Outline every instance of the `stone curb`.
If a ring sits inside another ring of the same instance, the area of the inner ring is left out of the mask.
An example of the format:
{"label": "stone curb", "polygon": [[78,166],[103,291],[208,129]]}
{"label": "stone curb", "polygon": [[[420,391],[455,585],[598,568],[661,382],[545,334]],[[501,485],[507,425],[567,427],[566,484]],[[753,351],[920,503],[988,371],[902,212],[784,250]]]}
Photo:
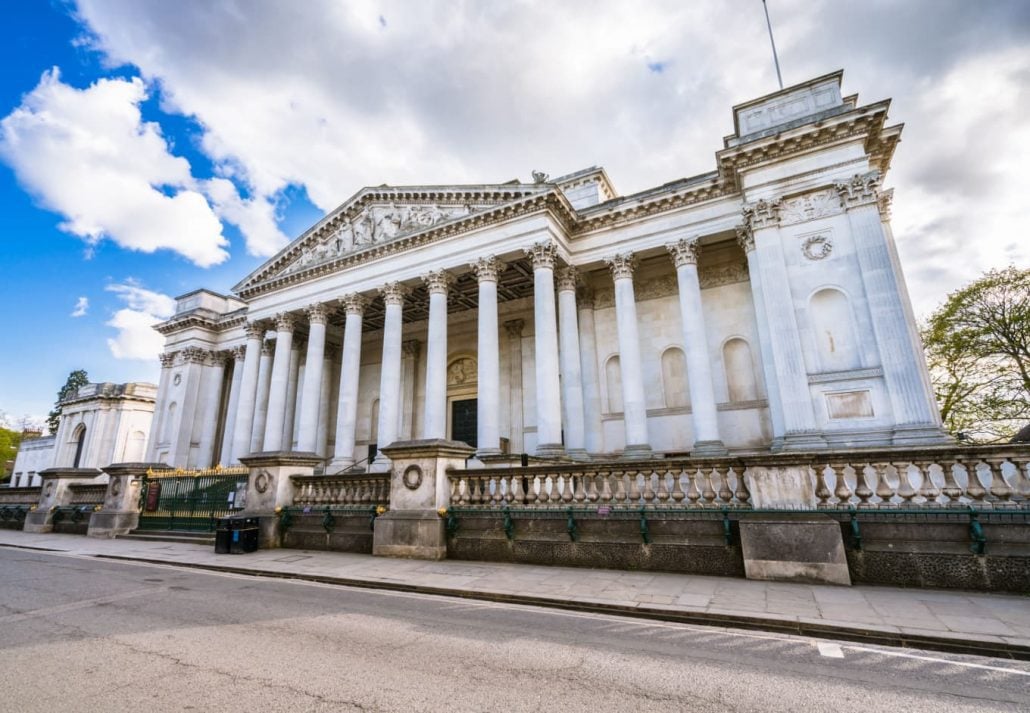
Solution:
{"label": "stone curb", "polygon": [[91,556],[102,559],[163,565],[278,579],[291,579],[367,589],[415,593],[494,602],[537,606],[555,609],[597,613],[696,625],[734,628],[839,640],[874,645],[1030,661],[1030,647],[991,639],[962,638],[962,635],[938,636],[905,633],[872,626],[864,627],[829,624],[824,621],[773,617],[733,613],[717,613],[683,607],[671,608],[642,604],[635,606],[586,600],[571,600],[529,595],[462,589],[286,572],[115,555],[97,554]]}

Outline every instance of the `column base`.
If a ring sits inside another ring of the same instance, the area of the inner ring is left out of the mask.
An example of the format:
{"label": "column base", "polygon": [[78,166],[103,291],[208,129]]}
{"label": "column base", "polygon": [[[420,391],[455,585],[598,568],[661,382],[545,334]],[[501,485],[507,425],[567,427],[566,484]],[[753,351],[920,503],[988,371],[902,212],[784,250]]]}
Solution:
{"label": "column base", "polygon": [[536,446],[535,454],[537,458],[546,459],[566,459],[566,452],[563,444],[557,443],[555,444],[540,444]]}
{"label": "column base", "polygon": [[48,510],[37,510],[27,513],[22,530],[27,533],[48,533],[53,531],[53,520],[52,513]]}
{"label": "column base", "polygon": [[337,459],[333,459],[326,467],[326,474],[335,474],[352,467],[356,462],[354,458],[341,458]]}
{"label": "column base", "polygon": [[651,459],[654,455],[652,448],[649,444],[634,444],[625,446],[620,458],[622,460],[638,460]]}
{"label": "column base", "polygon": [[721,440],[709,440],[705,441],[696,441],[690,449],[691,456],[722,456],[728,454],[728,450]]}
{"label": "column base", "polygon": [[781,436],[777,436],[772,439],[769,450],[774,453],[784,450],[784,438]]}
{"label": "column base", "polygon": [[567,456],[574,461],[587,462],[592,459],[586,450],[581,448],[569,449],[567,452]]}
{"label": "column base", "polygon": [[117,536],[126,534],[137,528],[139,523],[139,511],[110,512],[98,511],[91,515],[87,532],[87,536],[97,538],[113,538]]}
{"label": "column base", "polygon": [[785,435],[783,439],[783,446],[781,450],[786,451],[798,451],[823,450],[828,448],[828,444],[821,432],[811,431],[804,431],[802,432],[790,432]]}
{"label": "column base", "polygon": [[392,461],[380,452],[370,464],[368,468],[369,472],[383,473],[384,472],[390,472],[392,468]]}
{"label": "column base", "polygon": [[915,425],[894,427],[892,438],[892,444],[905,446],[920,445],[945,445],[954,443],[954,439],[939,427],[933,424],[919,424]]}

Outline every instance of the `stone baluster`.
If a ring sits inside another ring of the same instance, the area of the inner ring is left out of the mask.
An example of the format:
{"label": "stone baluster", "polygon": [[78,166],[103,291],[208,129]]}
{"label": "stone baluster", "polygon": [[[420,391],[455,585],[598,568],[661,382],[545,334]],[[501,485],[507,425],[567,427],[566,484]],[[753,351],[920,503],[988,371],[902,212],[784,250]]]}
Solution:
{"label": "stone baluster", "polygon": [[673,488],[671,494],[671,498],[673,502],[673,506],[680,506],[686,497],[686,493],[683,491],[681,479],[683,474],[681,470],[676,469],[671,472]]}
{"label": "stone baluster", "polygon": [[872,464],[875,470],[877,479],[876,494],[881,500],[880,507],[889,507],[893,505],[892,500],[895,494],[895,490],[891,486],[887,477],[887,471],[888,463],[878,462]]}
{"label": "stone baluster", "polygon": [[978,470],[978,460],[974,458],[973,460],[964,459],[960,461],[967,473],[967,483],[965,495],[975,504],[984,504],[984,499],[988,493],[982,486]]}
{"label": "stone baluster", "polygon": [[892,463],[896,470],[899,482],[896,494],[901,500],[900,507],[908,507],[912,505],[912,499],[916,496],[917,492],[913,489],[910,478],[909,469],[909,462],[902,461]]}
{"label": "stone baluster", "polygon": [[701,494],[704,506],[714,506],[717,495],[712,482],[712,476],[713,470],[704,469],[699,472],[701,472],[703,487]]}
{"label": "stone baluster", "polygon": [[587,495],[585,487],[586,475],[571,476],[574,482],[574,498],[577,503],[585,503],[587,500]]}
{"label": "stone baluster", "polygon": [[1008,460],[1013,464],[1015,475],[1013,482],[1013,488],[1016,494],[1016,499],[1022,502],[1030,501],[1030,476],[1027,469],[1030,467],[1030,461],[1017,458],[1011,458]]}
{"label": "stone baluster", "polygon": [[666,469],[662,468],[656,471],[657,483],[657,487],[656,498],[660,507],[664,507],[668,506],[671,494],[668,488],[669,473]]}
{"label": "stone baluster", "polygon": [[852,496],[852,492],[847,482],[846,473],[847,464],[838,462],[828,464],[828,467],[835,477],[835,483],[834,494],[837,499],[839,506],[845,506],[849,505]]}
{"label": "stone baluster", "polygon": [[686,473],[688,481],[687,498],[689,502],[689,506],[699,506],[702,495],[701,496],[702,487],[700,484],[701,473],[700,468],[696,468],[691,472]]}
{"label": "stone baluster", "polygon": [[860,500],[859,507],[864,508],[872,507],[870,500],[874,493],[869,484],[868,480],[867,469],[871,468],[871,463],[853,465],[856,478],[856,484],[855,495]]}
{"label": "stone baluster", "polygon": [[959,464],[953,460],[948,460],[941,458],[940,464],[944,481],[941,491],[948,500],[947,505],[952,507],[961,505],[960,498],[962,494],[962,490],[955,478],[954,467]]}
{"label": "stone baluster", "polygon": [[991,476],[991,482],[989,490],[992,497],[997,499],[1002,506],[1013,506],[1016,504],[1011,502],[1013,493],[1012,488],[1008,484],[1004,476],[1003,465],[1005,458],[988,457],[984,459]]}
{"label": "stone baluster", "polygon": [[814,469],[816,484],[815,494],[818,501],[819,507],[829,507],[829,499],[833,493],[829,489],[825,480],[824,470],[827,466],[822,467],[815,467]]}
{"label": "stone baluster", "polygon": [[927,505],[936,505],[940,492],[933,481],[932,476],[932,471],[933,461],[921,459],[913,462],[920,475],[920,485],[918,489],[918,493],[925,501]]}
{"label": "stone baluster", "polygon": [[600,501],[606,504],[611,503],[614,497],[611,479],[611,473],[607,472],[603,472],[598,475],[601,479],[601,484]]}
{"label": "stone baluster", "polygon": [[742,471],[742,473],[736,476],[736,490],[735,494],[738,504],[743,507],[751,507],[751,495],[747,483],[747,481]]}
{"label": "stone baluster", "polygon": [[719,479],[719,486],[717,490],[717,494],[720,500],[725,504],[729,504],[733,498],[733,492],[730,487],[729,478],[729,471],[724,472],[713,467],[713,473],[715,473]]}

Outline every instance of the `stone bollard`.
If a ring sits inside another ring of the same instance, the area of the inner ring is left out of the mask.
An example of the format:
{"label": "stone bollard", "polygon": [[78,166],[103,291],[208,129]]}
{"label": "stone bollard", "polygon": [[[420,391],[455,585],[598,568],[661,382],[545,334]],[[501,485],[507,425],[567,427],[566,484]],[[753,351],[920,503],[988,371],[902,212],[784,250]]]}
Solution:
{"label": "stone bollard", "polygon": [[94,480],[102,474],[100,470],[92,468],[50,468],[39,472],[42,482],[41,494],[37,509],[28,513],[25,520],[23,532],[44,533],[53,531],[53,509],[68,504],[71,493],[69,486],[74,483],[80,483]]}
{"label": "stone bollard", "polygon": [[392,463],[390,493],[390,510],[374,520],[373,555],[438,560],[447,558],[447,545],[444,521],[437,511],[450,505],[450,486],[447,476],[448,468],[463,468],[467,459],[473,456],[475,450],[462,442],[438,439],[397,442],[381,449]]}
{"label": "stone bollard", "polygon": [[258,518],[260,526],[259,548],[276,548],[280,546],[278,508],[292,506],[294,494],[291,476],[312,476],[315,467],[325,460],[313,452],[274,451],[252,454],[239,459],[249,470],[246,505],[242,516]]}
{"label": "stone bollard", "polygon": [[148,470],[171,470],[171,466],[163,463],[120,463],[107,466],[102,470],[110,477],[102,508],[91,516],[87,533],[89,537],[112,538],[138,528],[140,512],[140,492],[143,480]]}

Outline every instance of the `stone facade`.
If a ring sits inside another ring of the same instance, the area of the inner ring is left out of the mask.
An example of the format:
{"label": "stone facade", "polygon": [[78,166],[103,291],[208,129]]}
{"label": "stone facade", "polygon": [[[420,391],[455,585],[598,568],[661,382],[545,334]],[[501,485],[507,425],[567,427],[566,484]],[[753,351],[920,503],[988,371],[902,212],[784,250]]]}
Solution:
{"label": "stone facade", "polygon": [[945,442],[890,227],[890,192],[881,188],[902,128],[887,124],[888,100],[860,106],[856,96],[842,96],[840,71],[737,106],[734,132],[716,155],[716,171],[620,197],[603,169],[591,168],[553,179],[536,172],[531,183],[364,188],[222,296],[202,289],[179,298],[176,314],[157,328],[167,337],[147,459],[186,468],[235,463],[252,452],[313,451],[333,473],[349,467],[390,468],[379,448],[411,439],[455,439],[476,447],[478,462],[488,466],[520,453],[547,459],[605,459],[691,452],[695,455]]}
{"label": "stone facade", "polygon": [[113,384],[104,382],[88,384],[79,388],[74,395],[61,402],[61,416],[57,433],[52,436],[24,441],[19,449],[11,482],[12,487],[38,486],[42,482],[39,473],[50,468],[102,468],[114,463],[142,461],[146,452],[157,393],[154,384],[140,383]]}

